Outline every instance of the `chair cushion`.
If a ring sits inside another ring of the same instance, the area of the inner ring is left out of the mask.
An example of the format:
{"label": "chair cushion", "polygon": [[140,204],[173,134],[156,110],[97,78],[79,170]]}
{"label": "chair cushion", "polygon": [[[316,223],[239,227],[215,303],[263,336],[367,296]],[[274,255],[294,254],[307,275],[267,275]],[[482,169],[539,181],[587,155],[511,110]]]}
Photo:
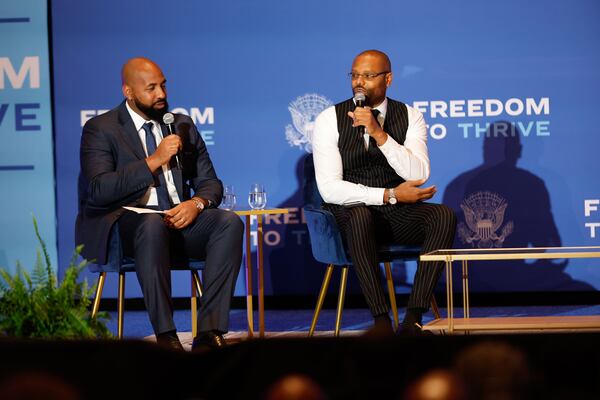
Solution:
{"label": "chair cushion", "polygon": [[325,210],[317,210],[309,207],[304,207],[304,213],[307,224],[313,256],[317,261],[328,264],[341,265],[350,264],[350,259],[346,252],[344,245],[333,214]]}

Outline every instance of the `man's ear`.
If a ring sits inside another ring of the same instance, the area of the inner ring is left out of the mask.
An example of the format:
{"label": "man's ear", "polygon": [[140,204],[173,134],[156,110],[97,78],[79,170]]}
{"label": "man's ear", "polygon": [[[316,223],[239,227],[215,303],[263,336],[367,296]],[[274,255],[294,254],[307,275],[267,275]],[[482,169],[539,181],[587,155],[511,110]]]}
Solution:
{"label": "man's ear", "polygon": [[133,96],[132,95],[132,91],[131,87],[125,84],[122,85],[122,90],[123,96],[129,100],[132,100]]}

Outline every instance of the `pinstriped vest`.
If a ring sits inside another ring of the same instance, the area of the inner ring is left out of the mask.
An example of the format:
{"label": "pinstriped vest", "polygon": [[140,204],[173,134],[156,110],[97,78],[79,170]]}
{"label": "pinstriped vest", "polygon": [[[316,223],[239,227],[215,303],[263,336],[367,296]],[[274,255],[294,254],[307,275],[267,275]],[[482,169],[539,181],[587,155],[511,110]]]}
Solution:
{"label": "pinstriped vest", "polygon": [[[358,127],[352,127],[352,119],[348,117],[347,112],[355,110],[355,103],[350,99],[335,105],[337,124],[339,134],[338,145],[343,165],[343,179],[350,182],[372,187],[388,188],[397,186],[404,181],[389,165],[385,157],[376,144],[373,138],[370,138],[369,150],[365,150],[364,138],[360,133]],[[383,128],[396,142],[403,145],[408,127],[408,119],[407,108],[405,104],[388,98],[388,105]]]}

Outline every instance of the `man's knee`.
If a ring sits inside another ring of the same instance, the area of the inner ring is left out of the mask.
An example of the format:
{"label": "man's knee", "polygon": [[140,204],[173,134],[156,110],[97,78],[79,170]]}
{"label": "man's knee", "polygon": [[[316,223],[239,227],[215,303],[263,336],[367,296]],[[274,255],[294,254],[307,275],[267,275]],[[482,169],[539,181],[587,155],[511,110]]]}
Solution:
{"label": "man's knee", "polygon": [[349,219],[348,220],[348,224],[346,230],[346,234],[352,238],[354,242],[363,244],[367,241],[372,240],[374,237],[373,233],[375,228],[374,225],[374,219],[370,210],[367,207],[362,206],[358,207],[354,207],[348,210]]}
{"label": "man's knee", "polygon": [[373,216],[370,210],[365,206],[359,206],[348,209],[348,219],[350,224],[354,226],[361,225],[367,225],[373,223]]}
{"label": "man's knee", "polygon": [[143,217],[137,229],[137,235],[156,237],[168,237],[168,228],[166,225],[162,216],[158,214],[147,214],[143,216]]}
{"label": "man's knee", "polygon": [[224,228],[229,231],[234,235],[238,235],[239,237],[243,236],[244,229],[244,225],[239,216],[233,212],[229,211],[224,211],[222,218],[222,223]]}
{"label": "man's knee", "polygon": [[438,208],[438,215],[439,220],[445,225],[449,227],[453,230],[455,229],[457,222],[457,218],[455,212],[449,207],[441,203]]}

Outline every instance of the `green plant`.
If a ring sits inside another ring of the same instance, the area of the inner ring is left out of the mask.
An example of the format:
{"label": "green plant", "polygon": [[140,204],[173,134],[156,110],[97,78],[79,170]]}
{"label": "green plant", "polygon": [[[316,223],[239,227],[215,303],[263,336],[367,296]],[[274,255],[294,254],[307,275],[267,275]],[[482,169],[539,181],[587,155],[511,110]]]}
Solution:
{"label": "green plant", "polygon": [[60,284],[52,268],[46,246],[39,233],[37,222],[34,216],[33,221],[36,236],[41,246],[42,252],[38,249],[35,265],[30,274],[17,262],[15,274],[11,274],[0,267],[0,335],[35,338],[104,338],[112,336],[105,324],[108,314],[100,313],[93,319],[89,310],[90,298],[93,294],[94,288],[88,287],[87,280],[78,283],[79,274],[86,265],[87,261],[77,262],[82,246],[77,247]]}

